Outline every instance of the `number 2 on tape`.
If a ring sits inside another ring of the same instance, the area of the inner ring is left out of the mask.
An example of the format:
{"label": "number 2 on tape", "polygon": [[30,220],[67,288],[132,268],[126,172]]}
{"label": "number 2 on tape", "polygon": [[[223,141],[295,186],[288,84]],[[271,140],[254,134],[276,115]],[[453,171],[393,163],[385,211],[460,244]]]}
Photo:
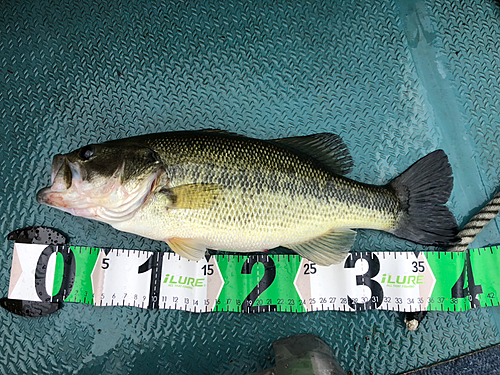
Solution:
{"label": "number 2 on tape", "polygon": [[244,263],[240,274],[251,274],[255,264],[259,263],[263,264],[265,268],[265,272],[262,278],[259,282],[244,300],[241,306],[241,312],[260,312],[277,311],[277,305],[273,305],[255,306],[253,305],[258,298],[274,281],[276,277],[276,267],[274,261],[269,256],[261,255],[248,257]]}

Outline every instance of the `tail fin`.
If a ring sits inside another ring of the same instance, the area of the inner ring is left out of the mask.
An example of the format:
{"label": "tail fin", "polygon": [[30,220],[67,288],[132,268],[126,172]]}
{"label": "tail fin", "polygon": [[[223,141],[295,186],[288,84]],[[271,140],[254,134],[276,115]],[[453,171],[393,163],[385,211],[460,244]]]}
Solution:
{"label": "tail fin", "polygon": [[389,183],[390,188],[394,189],[401,203],[402,211],[397,228],[391,232],[398,237],[412,241],[420,244],[446,247],[454,245],[458,240],[457,236],[458,228],[455,218],[445,205],[451,193],[453,186],[452,170],[447,157],[443,150],[436,150],[419,160],[399,176]]}

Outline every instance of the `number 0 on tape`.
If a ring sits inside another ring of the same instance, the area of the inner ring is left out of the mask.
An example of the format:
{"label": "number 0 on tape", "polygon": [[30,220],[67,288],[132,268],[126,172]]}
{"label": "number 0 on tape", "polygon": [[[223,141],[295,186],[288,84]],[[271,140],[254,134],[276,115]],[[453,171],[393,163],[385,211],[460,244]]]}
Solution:
{"label": "number 0 on tape", "polygon": [[130,306],[153,309],[174,309],[195,312],[230,311],[237,312],[303,312],[325,310],[354,311],[373,309],[404,311],[463,311],[471,308],[500,305],[498,271],[500,264],[500,250],[497,246],[471,250],[463,253],[430,252],[408,253],[383,252],[351,253],[343,263],[326,267],[319,266],[297,255],[211,255],[197,262],[190,261],[171,253],[59,245],[55,246],[16,243],[14,247],[9,292],[9,299],[54,302],[64,301],[101,306]]}

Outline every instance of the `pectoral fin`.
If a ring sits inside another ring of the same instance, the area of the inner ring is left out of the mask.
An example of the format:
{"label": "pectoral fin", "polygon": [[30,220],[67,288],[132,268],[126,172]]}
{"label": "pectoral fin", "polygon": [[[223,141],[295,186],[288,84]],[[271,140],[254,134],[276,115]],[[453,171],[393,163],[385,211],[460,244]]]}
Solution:
{"label": "pectoral fin", "polygon": [[199,209],[212,207],[216,201],[221,192],[220,186],[215,184],[187,184],[169,188],[164,188],[159,191],[159,193],[164,194],[167,199],[167,209]]}
{"label": "pectoral fin", "polygon": [[186,258],[193,261],[197,261],[203,258],[204,254],[205,256],[206,249],[205,245],[192,239],[171,238],[171,239],[165,241],[173,251],[182,257]]}
{"label": "pectoral fin", "polygon": [[329,231],[324,235],[303,243],[284,245],[286,247],[291,249],[303,257],[321,266],[328,266],[332,264],[337,264],[343,261],[346,257],[354,242],[356,235],[356,231],[349,229]]}

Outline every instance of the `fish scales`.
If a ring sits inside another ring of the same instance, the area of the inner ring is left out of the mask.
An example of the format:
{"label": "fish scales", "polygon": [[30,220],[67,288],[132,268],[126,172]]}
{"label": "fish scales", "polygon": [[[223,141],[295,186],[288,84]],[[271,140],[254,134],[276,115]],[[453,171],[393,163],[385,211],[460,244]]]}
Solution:
{"label": "fish scales", "polygon": [[76,215],[105,222],[117,229],[166,242],[175,252],[192,260],[201,259],[207,249],[242,251],[260,251],[280,246],[288,247],[319,265],[327,265],[342,261],[354,242],[356,228],[367,228],[387,231],[397,236],[422,244],[449,246],[456,242],[457,222],[445,206],[452,189],[452,172],[445,152],[438,150],[421,159],[385,186],[368,185],[345,177],[352,166],[352,160],[341,138],[331,133],[271,140],[254,139],[220,131],[185,131],[141,136],[86,146],[67,154],[54,156],[52,168],[52,185],[39,191],[37,201]]}
{"label": "fish scales", "polygon": [[[301,157],[284,148],[265,141],[240,139],[232,136],[193,135],[188,134],[183,137],[150,140],[150,145],[161,157],[165,165],[172,167],[168,179],[172,187],[190,184],[215,184],[223,186],[223,192],[210,209],[169,211],[164,221],[177,229],[171,231],[175,237],[195,236],[205,238],[211,248],[218,248],[217,243],[222,242],[224,248],[244,247],[248,250],[262,249],[262,243],[273,241],[275,245],[300,242],[313,235],[318,236],[325,233],[332,227],[362,227],[378,229],[389,229],[395,224],[398,204],[396,196],[383,188],[373,187],[342,178],[320,168],[312,161]],[[158,217],[156,209],[153,216]]]}

